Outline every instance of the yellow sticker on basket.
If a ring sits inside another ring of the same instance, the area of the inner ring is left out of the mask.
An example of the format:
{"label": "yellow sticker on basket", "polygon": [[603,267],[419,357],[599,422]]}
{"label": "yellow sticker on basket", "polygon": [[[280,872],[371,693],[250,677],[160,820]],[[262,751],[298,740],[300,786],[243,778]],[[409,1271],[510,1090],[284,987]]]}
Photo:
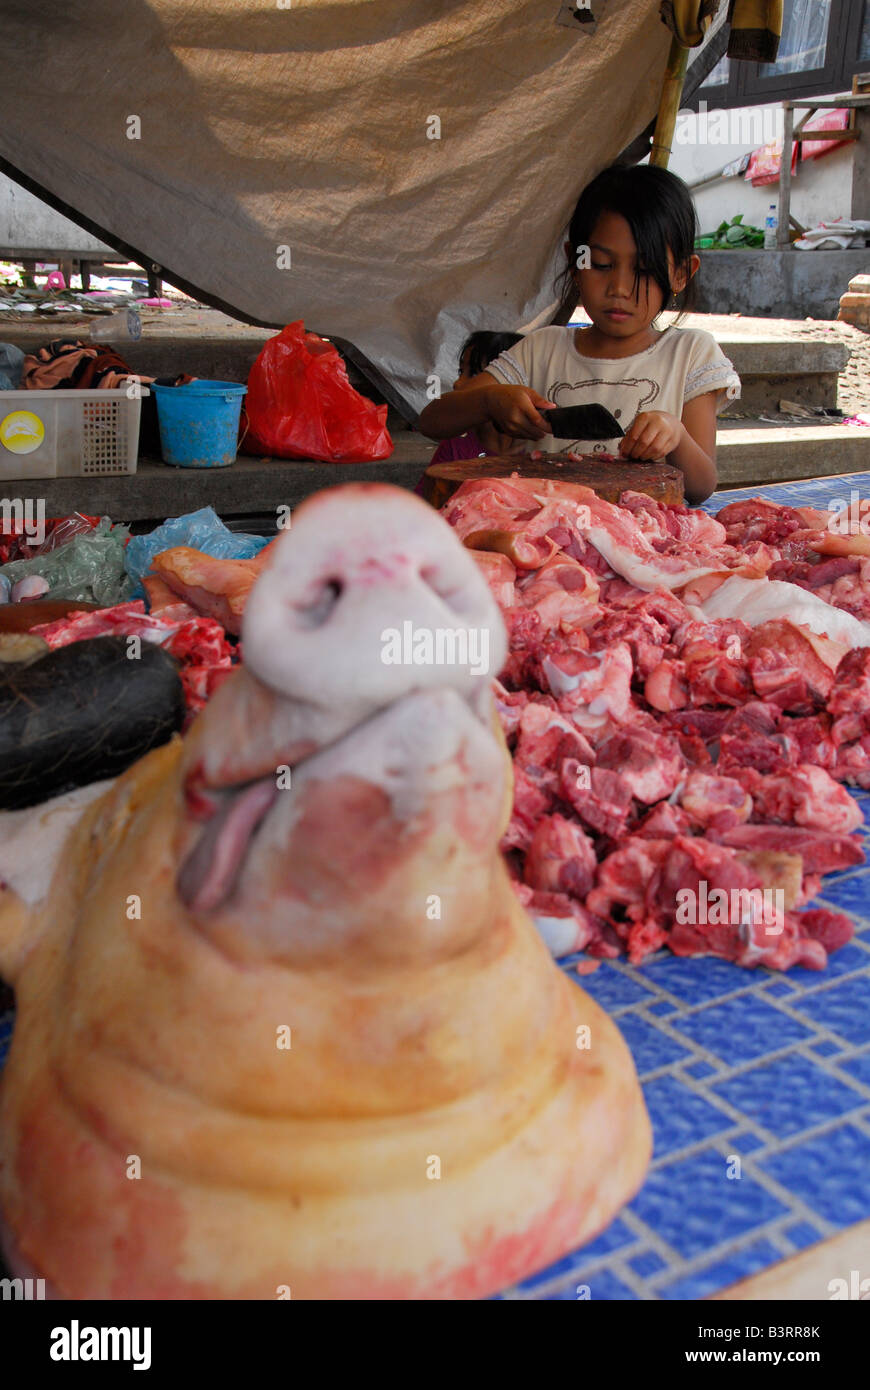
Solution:
{"label": "yellow sticker on basket", "polygon": [[39,448],[44,439],[45,431],[43,423],[38,416],[29,411],[19,410],[8,414],[0,423],[0,443],[9,451],[15,454],[28,454]]}

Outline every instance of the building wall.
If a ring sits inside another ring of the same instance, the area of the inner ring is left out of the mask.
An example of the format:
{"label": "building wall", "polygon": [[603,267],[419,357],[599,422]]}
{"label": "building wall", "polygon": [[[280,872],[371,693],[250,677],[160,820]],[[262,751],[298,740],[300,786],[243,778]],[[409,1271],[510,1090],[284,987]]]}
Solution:
{"label": "building wall", "polygon": [[[707,112],[705,116],[689,113],[679,116],[669,168],[689,183],[715,171],[773,138],[781,138],[782,108],[779,104]],[[800,166],[792,184],[791,209],[794,216],[806,227],[839,217],[850,216],[853,150],[848,145]],[[762,227],[770,202],[778,202],[778,184],[771,184],[755,188],[741,176],[724,179],[693,192],[702,234],[712,232],[722,222],[741,212],[746,221]]]}
{"label": "building wall", "polygon": [[0,254],[22,254],[33,251],[107,254],[110,249],[101,241],[53,209],[13,181],[0,174]]}

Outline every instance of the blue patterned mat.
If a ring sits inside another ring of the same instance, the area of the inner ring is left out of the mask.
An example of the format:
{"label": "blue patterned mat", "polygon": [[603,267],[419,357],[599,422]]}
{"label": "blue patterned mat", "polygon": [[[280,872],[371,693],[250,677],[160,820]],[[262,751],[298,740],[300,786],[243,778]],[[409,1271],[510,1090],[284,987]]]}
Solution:
{"label": "blue patterned mat", "polygon": [[[617,1020],[638,1067],[654,1129],[655,1155],[644,1188],[598,1239],[499,1297],[506,1299],[574,1300],[585,1285],[592,1299],[698,1299],[764,1269],[870,1215],[870,862],[825,878],[818,903],[850,913],[856,924],[855,940],[834,955],[825,972],[746,970],[713,959],[682,960],[663,952],[640,968],[607,963],[581,981],[571,969],[577,957],[566,957],[562,967]],[[870,497],[870,473],[719,493],[705,505],[712,513],[731,501],[759,495],[791,505],[823,506],[854,489]],[[870,795],[858,792],[865,818],[864,839],[870,861]],[[0,1064],[11,1036],[12,1017],[0,1017]]]}

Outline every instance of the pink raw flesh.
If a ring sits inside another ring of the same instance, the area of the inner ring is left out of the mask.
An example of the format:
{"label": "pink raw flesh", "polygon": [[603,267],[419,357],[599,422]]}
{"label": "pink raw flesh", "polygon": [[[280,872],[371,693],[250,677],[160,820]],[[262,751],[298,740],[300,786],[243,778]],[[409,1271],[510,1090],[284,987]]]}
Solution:
{"label": "pink raw flesh", "polygon": [[497,684],[497,707],[514,755],[514,813],[503,840],[518,891],[551,943],[571,935],[553,930],[556,920],[582,920],[586,951],[597,958],[626,952],[635,963],[663,944],[679,954],[715,954],[747,966],[824,968],[828,955],[852,935],[848,917],[822,909],[789,912],[779,936],[742,923],[677,923],[674,894],[703,880],[711,887],[760,889],[759,873],[802,873],[792,899],[800,908],[819,890],[822,874],[863,861],[859,810],[844,783],[870,788],[870,560],[831,544],[827,513],[754,499],[729,504],[715,518],[686,507],[667,507],[637,492],[625,492],[617,507],[576,484],[516,477],[467,481],[452,496],[443,513],[470,547],[478,547],[510,635],[510,653]]}

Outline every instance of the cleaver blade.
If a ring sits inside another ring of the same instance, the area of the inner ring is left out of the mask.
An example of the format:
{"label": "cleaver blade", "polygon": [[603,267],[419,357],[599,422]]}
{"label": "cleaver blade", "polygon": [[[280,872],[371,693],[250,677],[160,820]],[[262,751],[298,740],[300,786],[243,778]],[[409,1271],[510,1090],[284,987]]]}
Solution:
{"label": "cleaver blade", "polygon": [[552,435],[557,438],[580,440],[607,440],[624,436],[624,430],[612,414],[604,407],[597,403],[584,405],[570,406],[562,408],[544,409],[539,412],[550,424]]}

